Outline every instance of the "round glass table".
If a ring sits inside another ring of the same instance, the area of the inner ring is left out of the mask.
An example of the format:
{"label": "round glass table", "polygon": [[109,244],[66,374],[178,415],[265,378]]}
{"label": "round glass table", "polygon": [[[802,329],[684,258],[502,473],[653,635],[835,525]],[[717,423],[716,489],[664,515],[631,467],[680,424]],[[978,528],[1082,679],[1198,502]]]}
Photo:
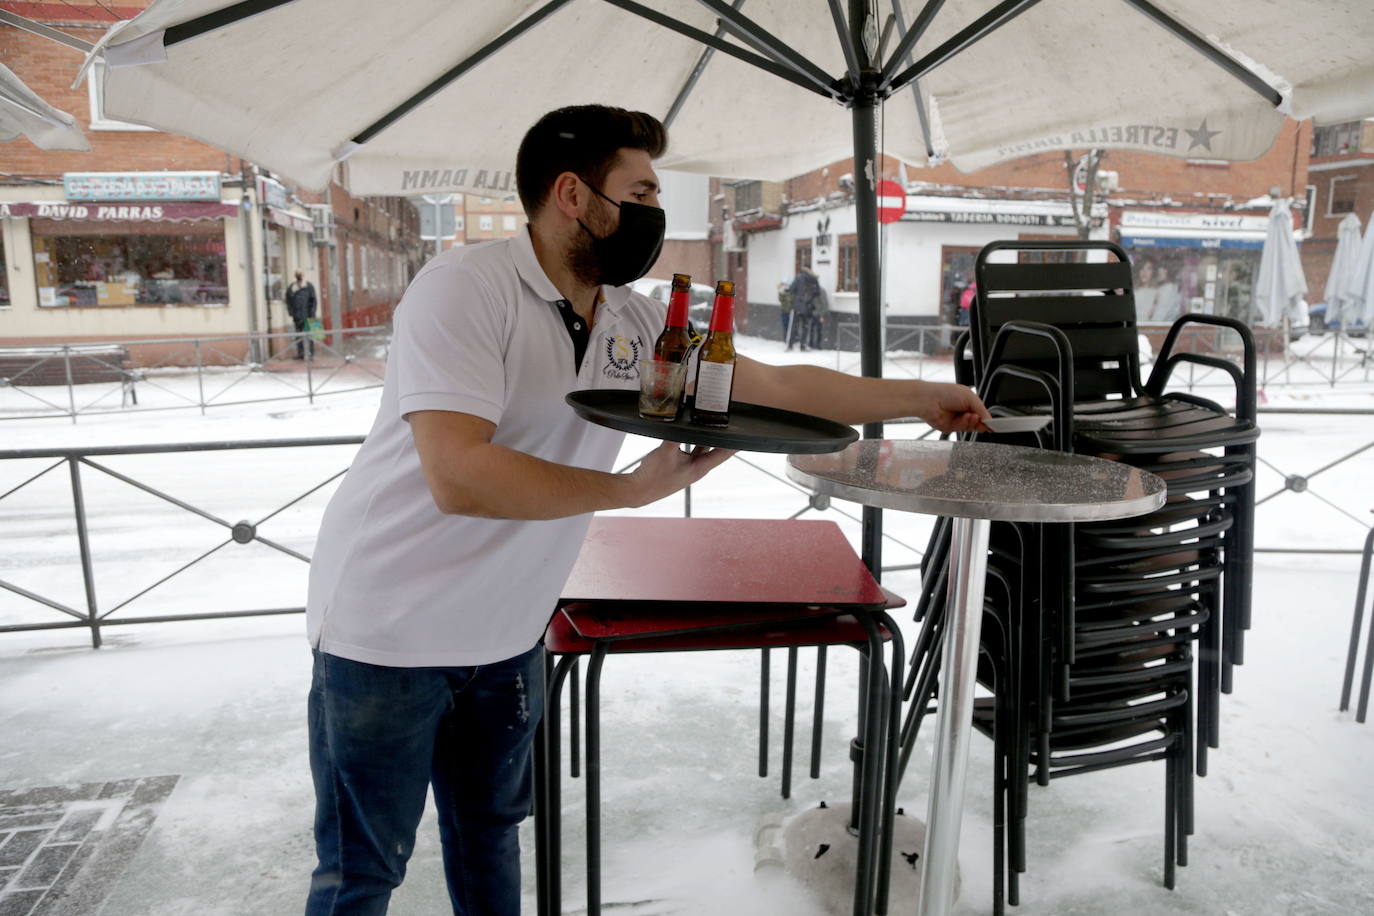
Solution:
{"label": "round glass table", "polygon": [[953,518],[947,594],[950,616],[944,632],[936,730],[918,912],[923,916],[948,913],[952,905],[976,677],[990,521],[1049,523],[1107,520],[1146,514],[1164,504],[1166,483],[1152,473],[1108,460],[1037,449],[983,442],[867,439],[830,454],[789,456],[787,477],[820,495],[888,509]]}

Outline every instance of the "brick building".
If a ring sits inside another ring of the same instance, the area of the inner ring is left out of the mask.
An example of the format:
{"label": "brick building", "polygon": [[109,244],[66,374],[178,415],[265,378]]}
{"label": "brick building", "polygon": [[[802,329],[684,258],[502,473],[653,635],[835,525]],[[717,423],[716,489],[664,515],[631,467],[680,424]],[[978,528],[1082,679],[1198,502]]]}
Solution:
{"label": "brick building", "polygon": [[[1266,229],[1270,190],[1295,199],[1295,211],[1307,213],[1310,125],[1289,121],[1268,153],[1253,162],[1235,163],[1203,158],[1183,159],[1119,150],[1106,151],[1100,164],[1097,203],[1091,215],[1090,237],[1115,240],[1127,248],[1136,267],[1141,320],[1166,322],[1186,310],[1250,318],[1251,290]],[[1068,161],[1063,151],[1031,156],[965,175],[948,164],[916,169],[885,156],[879,177],[897,180],[907,192],[904,216],[884,229],[885,301],[890,325],[954,324],[959,290],[971,279],[974,256],[984,244],[999,239],[1076,238],[1081,224],[1070,201],[1070,174],[1086,150],[1077,150]],[[718,209],[712,212],[712,239],[719,268],[745,291],[744,321],[758,326],[760,334],[777,334],[778,286],[790,280],[804,263],[816,270],[826,288],[835,317],[829,332],[834,343],[835,326],[857,321],[857,240],[854,205],[854,162],[848,158],[784,182],[723,181],[714,187]]]}
{"label": "brick building", "polygon": [[1322,300],[1336,246],[1338,225],[1350,212],[1358,216],[1363,232],[1374,217],[1374,120],[1364,120],[1316,128],[1313,135],[1307,181],[1309,198],[1312,202],[1310,218],[1310,237],[1301,247],[1302,261],[1309,288],[1308,300],[1314,303]]}
{"label": "brick building", "polygon": [[[0,345],[234,336],[291,329],[282,296],[295,271],[300,269],[318,287],[321,317],[328,328],[385,323],[421,259],[416,212],[401,198],[356,198],[348,192],[346,165],[339,168],[332,186],[319,194],[295,187],[250,162],[188,138],[111,120],[101,110],[98,79],[70,86],[83,58],[80,51],[7,25],[0,25],[0,59],[45,100],[73,116],[90,143],[90,152],[43,152],[21,137],[0,147]],[[132,18],[147,2],[113,3],[67,2],[0,2],[2,8],[91,43],[117,18]]]}

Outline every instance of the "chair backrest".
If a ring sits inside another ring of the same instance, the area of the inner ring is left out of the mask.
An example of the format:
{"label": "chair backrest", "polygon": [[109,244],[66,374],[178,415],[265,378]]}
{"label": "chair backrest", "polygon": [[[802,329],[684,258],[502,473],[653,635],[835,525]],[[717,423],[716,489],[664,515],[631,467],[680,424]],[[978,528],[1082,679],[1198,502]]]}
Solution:
{"label": "chair backrest", "polygon": [[[970,320],[975,371],[980,381],[989,368],[986,364],[995,335],[1007,321],[1032,321],[1051,325],[1063,331],[1072,346],[1075,400],[1095,400],[1113,396],[1128,397],[1139,392],[1139,351],[1129,255],[1119,246],[1109,241],[1008,241],[991,242],[980,251],[975,266],[977,293]],[[999,362],[1055,373],[1055,352],[1047,340],[1019,335],[1009,341]],[[1032,383],[1008,379],[997,386],[997,402],[1006,404],[1044,400],[1044,390]],[[1015,262],[994,257],[998,252],[1011,252]],[[1096,252],[1106,253],[1106,259],[1088,260]]]}

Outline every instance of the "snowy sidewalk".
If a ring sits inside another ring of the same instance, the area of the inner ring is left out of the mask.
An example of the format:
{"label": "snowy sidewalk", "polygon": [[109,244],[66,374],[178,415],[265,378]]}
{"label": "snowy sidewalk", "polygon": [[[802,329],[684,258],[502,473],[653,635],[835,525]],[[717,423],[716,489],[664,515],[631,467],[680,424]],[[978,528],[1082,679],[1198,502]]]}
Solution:
{"label": "snowy sidewalk", "polygon": [[[0,646],[0,916],[32,912],[57,916],[276,916],[300,912],[313,862],[304,705],[311,665],[300,616],[110,627],[98,652],[82,630],[5,634]],[[1210,754],[1211,775],[1197,781],[1197,830],[1174,892],[1162,888],[1164,765],[1138,765],[1032,787],[1021,914],[1353,914],[1374,912],[1374,730],[1336,709],[1359,559],[1262,554],[1257,559],[1254,620],[1233,694],[1222,698],[1221,749]],[[803,652],[794,799],[778,798],[783,665],[775,659],[772,776],[756,777],[758,654],[711,652],[608,660],[603,695],[604,895],[617,913],[822,916],[819,905],[785,875],[753,871],[755,831],[761,819],[848,797],[846,743],[853,734],[854,653],[830,653],[823,775],[813,783],[801,763],[810,734],[810,652]],[[304,404],[52,423],[16,421],[2,425],[8,447],[342,434],[365,431],[375,408],[375,393]],[[0,560],[0,577],[79,591],[69,556],[74,547],[62,507],[0,502],[0,528],[11,538]],[[1260,491],[1374,439],[1371,418],[1328,418],[1314,425],[1286,415],[1266,424],[1261,453],[1272,463]],[[693,492],[696,515],[784,518],[805,504],[805,497],[765,476],[780,468],[731,461]],[[956,913],[991,912],[991,744],[975,737],[960,858],[964,888]],[[1285,494],[1259,508],[1260,545],[1358,547],[1364,535],[1354,521],[1307,495]],[[427,916],[448,911],[432,811],[421,828],[409,876],[392,903],[396,916]],[[160,524],[146,541],[129,542],[100,573],[102,591],[146,581],[194,538]],[[304,579],[263,575],[249,557],[210,583],[244,607],[259,587],[279,606],[301,603]],[[1363,519],[1374,502],[1368,454],[1314,479],[1312,489]],[[565,782],[565,906],[580,906],[582,783]],[[888,563],[914,563],[927,523],[888,512]],[[899,804],[923,819],[930,749],[929,729],[915,752]],[[202,484],[227,503],[253,495],[226,466],[218,476],[199,467],[173,489]],[[1369,391],[1268,393],[1291,403],[1370,405]],[[885,584],[910,598],[920,590],[916,572],[885,576]],[[525,832],[526,912],[533,913],[532,824]],[[829,513],[857,541],[856,508],[837,503]],[[17,596],[0,590],[0,620],[18,619]],[[677,497],[643,514],[681,514]],[[266,488],[275,472],[255,465],[250,472]],[[894,901],[893,916],[913,912],[909,902]],[[157,473],[172,476],[175,465],[158,458]],[[626,461],[647,449],[630,441]],[[0,494],[17,483],[0,476]]]}

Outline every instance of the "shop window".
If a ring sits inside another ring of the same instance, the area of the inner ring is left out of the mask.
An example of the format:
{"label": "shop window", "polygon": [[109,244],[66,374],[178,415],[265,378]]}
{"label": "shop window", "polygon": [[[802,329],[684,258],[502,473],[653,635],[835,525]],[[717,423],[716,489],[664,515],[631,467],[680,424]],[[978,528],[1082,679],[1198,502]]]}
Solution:
{"label": "shop window", "polygon": [[735,191],[734,208],[737,214],[745,211],[758,210],[762,208],[762,189],[763,185],[761,181],[748,181],[734,184]]}
{"label": "shop window", "polygon": [[1362,122],[1354,121],[1326,126],[1316,127],[1313,132],[1311,155],[1317,157],[1337,155],[1360,151]]}
{"label": "shop window", "polygon": [[479,229],[483,231],[491,231],[493,228],[493,217],[488,214],[479,215]]}
{"label": "shop window", "polygon": [[1337,216],[1356,211],[1357,183],[1356,176],[1334,177],[1331,181],[1327,216]]}
{"label": "shop window", "polygon": [[0,235],[0,309],[11,307],[11,300],[9,291],[8,270],[4,240],[2,235]]}
{"label": "shop window", "polygon": [[222,305],[228,302],[227,273],[223,224],[219,221],[176,223],[84,221],[33,219],[29,225],[33,240],[35,279],[40,307],[99,306],[135,306]]}
{"label": "shop window", "polygon": [[813,263],[812,256],[812,241],[808,238],[806,239],[799,239],[795,241],[794,263],[793,276],[798,275],[803,267],[811,268]]}
{"label": "shop window", "polygon": [[346,247],[346,255],[345,259],[347,276],[348,290],[352,291],[356,290],[356,275],[355,277],[354,248],[350,242]]}
{"label": "shop window", "polygon": [[362,245],[360,248],[360,276],[366,288],[371,289],[375,288],[375,281],[370,272],[369,257],[369,249],[367,245]]}
{"label": "shop window", "polygon": [[105,70],[105,63],[97,59],[93,63],[86,77],[90,110],[90,130],[152,131],[155,129],[142,125],[110,119],[104,114],[103,89]]}
{"label": "shop window", "polygon": [[837,290],[841,292],[858,292],[859,265],[857,235],[841,235],[838,240],[839,258],[839,265],[837,281]]}
{"label": "shop window", "polygon": [[1308,184],[1305,188],[1303,208],[1303,230],[1310,236],[1313,231],[1317,214],[1317,186]]}
{"label": "shop window", "polygon": [[1133,288],[1137,321],[1141,323],[1171,323],[1186,311],[1195,310],[1189,303],[1199,293],[1198,272],[1198,256],[1195,249],[1174,249],[1160,248],[1136,255],[1132,262]]}

